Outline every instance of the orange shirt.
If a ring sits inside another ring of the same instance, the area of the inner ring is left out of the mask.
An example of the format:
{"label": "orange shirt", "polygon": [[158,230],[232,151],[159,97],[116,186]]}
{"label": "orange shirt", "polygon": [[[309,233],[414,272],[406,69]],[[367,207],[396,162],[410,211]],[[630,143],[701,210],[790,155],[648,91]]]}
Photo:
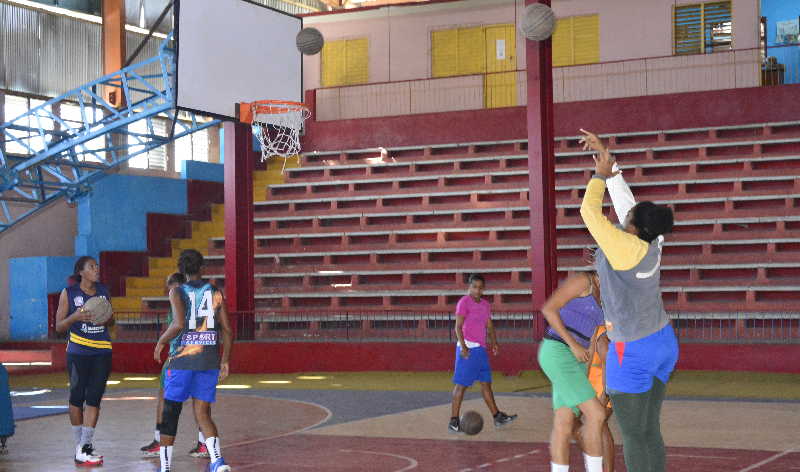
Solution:
{"label": "orange shirt", "polygon": [[[590,383],[599,397],[602,395],[605,390],[604,388],[603,375],[603,361],[598,353],[595,351],[588,370],[588,379]],[[606,332],[606,327],[602,325],[596,328],[595,337],[598,337]],[[607,406],[610,407],[610,400]]]}

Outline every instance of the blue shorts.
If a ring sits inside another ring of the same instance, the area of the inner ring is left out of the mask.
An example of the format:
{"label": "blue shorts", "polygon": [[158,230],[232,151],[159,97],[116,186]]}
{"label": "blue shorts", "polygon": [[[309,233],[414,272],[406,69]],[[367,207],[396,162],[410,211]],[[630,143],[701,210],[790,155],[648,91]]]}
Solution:
{"label": "blue shorts", "polygon": [[664,328],[657,332],[635,341],[627,342],[614,342],[610,343],[606,361],[606,382],[609,393],[643,393],[648,391],[652,388],[653,378],[657,377],[666,385],[677,363],[679,353],[678,342],[671,324],[667,324]]}
{"label": "blue shorts", "polygon": [[166,374],[164,393],[164,398],[168,400],[179,402],[185,402],[189,397],[210,403],[214,403],[216,395],[216,387],[218,383],[219,369],[198,371],[167,369]]}
{"label": "blue shorts", "polygon": [[483,347],[469,348],[469,357],[465,360],[460,354],[461,348],[457,344],[456,349],[455,371],[454,369],[453,383],[466,387],[470,387],[476,380],[483,383],[492,383],[492,378],[487,350]]}

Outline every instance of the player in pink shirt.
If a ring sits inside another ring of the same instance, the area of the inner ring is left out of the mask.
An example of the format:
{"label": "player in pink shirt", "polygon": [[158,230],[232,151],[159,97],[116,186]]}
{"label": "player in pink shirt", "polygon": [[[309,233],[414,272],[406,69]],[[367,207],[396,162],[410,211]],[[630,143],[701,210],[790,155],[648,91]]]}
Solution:
{"label": "player in pink shirt", "polygon": [[[480,275],[475,274],[469,277],[469,293],[460,299],[456,308],[456,321],[455,330],[457,338],[455,368],[453,380],[455,386],[453,391],[452,414],[448,428],[451,433],[460,433],[459,412],[465,392],[476,380],[480,382],[483,397],[493,417],[495,426],[502,427],[514,421],[518,415],[509,415],[499,410],[495,402],[491,384],[491,370],[487,351],[487,347],[491,348],[493,354],[497,356],[499,348],[491,318],[491,307],[489,302],[482,298],[486,280]],[[489,344],[487,344],[487,330],[489,337]]]}

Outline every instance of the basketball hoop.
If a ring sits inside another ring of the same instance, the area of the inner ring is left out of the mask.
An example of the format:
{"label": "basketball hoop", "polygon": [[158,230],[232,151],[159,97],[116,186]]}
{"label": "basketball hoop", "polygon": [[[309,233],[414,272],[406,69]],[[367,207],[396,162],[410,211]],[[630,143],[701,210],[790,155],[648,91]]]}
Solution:
{"label": "basketball hoop", "polygon": [[241,114],[240,119],[244,122],[250,122],[253,128],[253,132],[260,144],[262,156],[262,162],[273,156],[279,156],[285,159],[298,154],[301,148],[299,136],[305,120],[310,117],[310,111],[303,103],[297,102],[273,100],[263,100],[250,103],[242,103],[239,109]]}

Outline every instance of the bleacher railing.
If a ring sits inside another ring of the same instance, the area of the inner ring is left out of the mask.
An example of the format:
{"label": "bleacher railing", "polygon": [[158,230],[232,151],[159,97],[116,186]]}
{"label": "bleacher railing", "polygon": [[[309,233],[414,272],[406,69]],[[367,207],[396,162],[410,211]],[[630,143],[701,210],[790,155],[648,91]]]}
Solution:
{"label": "bleacher railing", "polygon": [[[553,68],[554,102],[570,102],[717,90],[800,83],[800,45],[770,46],[766,53],[775,61],[763,57],[764,50],[757,48],[721,51],[710,54],[684,55],[641,58]],[[527,105],[527,79],[525,70],[503,72],[324,88],[316,89],[316,120],[321,121],[495,108]]]}
{"label": "bleacher railing", "polygon": [[[352,310],[295,312],[263,311],[229,314],[237,341],[286,342],[455,342],[455,316],[450,312],[420,311]],[[673,325],[680,340],[685,343],[800,343],[800,313],[795,312],[779,313],[722,314],[704,313],[671,313]],[[115,314],[116,322],[115,341],[154,342],[167,326],[165,312],[120,312]],[[533,342],[539,340],[546,324],[540,315],[517,312],[493,312],[493,320],[500,342]]]}

